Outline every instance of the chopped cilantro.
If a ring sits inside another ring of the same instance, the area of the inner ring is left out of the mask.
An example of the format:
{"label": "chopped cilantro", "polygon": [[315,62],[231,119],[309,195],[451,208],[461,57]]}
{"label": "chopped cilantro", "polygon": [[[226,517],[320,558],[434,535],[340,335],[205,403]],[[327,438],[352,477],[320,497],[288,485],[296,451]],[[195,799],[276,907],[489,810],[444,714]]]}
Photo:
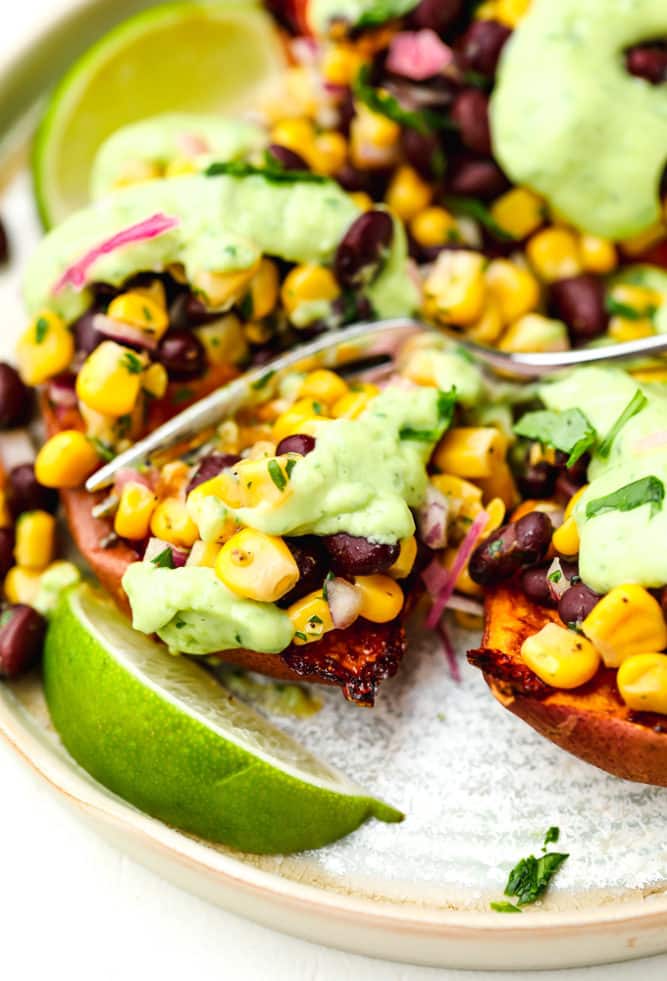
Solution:
{"label": "chopped cilantro", "polygon": [[562,579],[562,572],[558,569],[554,569],[554,571],[549,574],[547,578],[550,582],[557,583]]}
{"label": "chopped cilantro", "polygon": [[488,548],[488,552],[490,557],[494,557],[502,551],[503,547],[503,543],[501,539],[497,539],[489,543]]}
{"label": "chopped cilantro", "polygon": [[119,438],[123,438],[129,433],[132,423],[132,418],[130,414],[124,414],[117,419],[114,425],[114,430],[118,437]]}
{"label": "chopped cilantro", "polygon": [[624,512],[633,510],[646,504],[650,505],[650,518],[662,509],[665,493],[664,483],[656,477],[651,475],[632,482],[602,497],[588,501],[586,508],[586,518],[591,518],[608,511],[619,511]]}
{"label": "chopped cilantro", "polygon": [[547,888],[550,881],[558,869],[568,857],[568,853],[547,852],[538,858],[532,855],[520,860],[510,873],[505,889],[505,896],[514,897],[518,906],[522,906],[533,903],[543,895]]}
{"label": "chopped cilantro", "polygon": [[239,633],[235,633],[235,642],[240,645],[242,645],[242,641],[241,636]]}
{"label": "chopped cilantro", "polygon": [[323,600],[328,600],[328,583],[335,578],[333,571],[329,571],[326,576],[323,583],[322,596]]}
{"label": "chopped cilantro", "polygon": [[607,458],[610,452],[613,442],[620,431],[628,421],[641,411],[646,406],[648,399],[642,391],[638,389],[612,426],[607,435],[598,447],[598,453],[602,458]]}
{"label": "chopped cilantro", "polygon": [[152,564],[159,568],[165,568],[172,569],[174,568],[173,559],[173,553],[171,547],[167,546],[165,549],[151,560],[151,564]]}
{"label": "chopped cilantro", "polygon": [[37,344],[41,344],[45,339],[49,329],[48,320],[42,316],[37,319],[35,326],[35,340]]}
{"label": "chopped cilantro", "polygon": [[331,178],[308,171],[289,170],[276,166],[275,158],[265,158],[265,166],[261,167],[242,161],[213,162],[204,172],[206,177],[228,176],[239,178],[254,176],[261,177],[273,183],[311,183],[328,184]]}
{"label": "chopped cilantro", "polygon": [[174,392],[171,397],[171,401],[175,404],[180,404],[191,400],[196,394],[192,388],[187,387],[183,387]]}
{"label": "chopped cilantro", "polygon": [[175,620],[174,624],[176,628],[177,629],[181,629],[186,626],[186,622],[179,617],[179,618]]}
{"label": "chopped cilantro", "polygon": [[544,838],[543,849],[546,850],[547,846],[552,843],[556,843],[559,839],[560,835],[560,829],[556,826],[551,826],[547,831]]}
{"label": "chopped cilantro", "polygon": [[[411,110],[404,108],[398,100],[391,94],[375,87],[371,83],[371,70],[369,65],[364,65],[359,72],[353,87],[354,95],[357,100],[367,106],[371,111],[384,116],[401,125],[415,130],[424,135],[438,130],[455,128],[453,122],[443,113],[427,109]],[[444,154],[442,164],[444,167]]]}
{"label": "chopped cilantro", "polygon": [[115,454],[112,448],[104,441],[96,437],[88,437],[88,440],[94,448],[100,458],[105,461],[108,462],[114,459]]}
{"label": "chopped cilantro", "polygon": [[490,902],[490,908],[496,912],[505,913],[522,913],[522,910],[518,906],[506,901]]}
{"label": "chopped cilantro", "polygon": [[309,618],[309,623],[312,624],[322,624],[323,622],[321,618],[317,615],[314,615]]}
{"label": "chopped cilantro", "polygon": [[253,317],[254,309],[253,297],[251,292],[248,292],[239,304],[239,309],[244,320],[251,321]]}
{"label": "chopped cilantro", "polygon": [[267,385],[268,383],[275,374],[275,370],[269,370],[258,379],[252,383],[251,388],[254,390],[259,390]]}
{"label": "chopped cilantro", "polygon": [[268,460],[267,468],[270,476],[273,482],[279,491],[283,492],[287,484],[287,479],[283,473],[279,463],[274,459]]}
{"label": "chopped cilantro", "polygon": [[130,351],[126,351],[121,359],[122,365],[130,374],[140,374],[143,370],[143,362],[137,355]]}
{"label": "chopped cilantro", "polygon": [[149,306],[143,305],[142,310],[145,320],[150,323],[153,321],[153,316]]}
{"label": "chopped cilantro", "polygon": [[288,480],[291,476],[294,467],[296,466],[297,460],[293,459],[289,459],[285,465],[285,469]]}
{"label": "chopped cilantro", "polygon": [[574,408],[561,412],[549,410],[541,410],[525,414],[514,427],[515,434],[538,441],[544,445],[552,446],[570,455],[566,466],[573,466],[585,452],[592,448],[597,439],[597,432],[584,414],[578,409]]}
{"label": "chopped cilantro", "polygon": [[304,642],[306,642],[308,638],[306,634],[300,631],[296,631],[294,636]]}
{"label": "chopped cilantro", "polygon": [[494,219],[489,209],[480,201],[476,198],[458,195],[450,195],[445,198],[445,204],[453,213],[467,216],[476,220],[496,238],[502,241],[513,241],[514,237],[503,229]]}
{"label": "chopped cilantro", "polygon": [[628,320],[635,321],[647,318],[652,320],[658,308],[654,305],[648,305],[642,309],[638,309],[619,301],[608,295],[605,300],[605,306],[606,312],[613,316],[618,316]]}

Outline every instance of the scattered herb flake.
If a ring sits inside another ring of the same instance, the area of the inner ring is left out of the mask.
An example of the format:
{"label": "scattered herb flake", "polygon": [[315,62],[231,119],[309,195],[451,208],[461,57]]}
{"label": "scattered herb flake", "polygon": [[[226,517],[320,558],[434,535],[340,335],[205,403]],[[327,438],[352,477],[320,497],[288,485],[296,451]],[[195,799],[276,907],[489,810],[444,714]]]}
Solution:
{"label": "scattered herb flake", "polygon": [[258,379],[252,383],[251,388],[254,390],[259,390],[266,386],[271,379],[275,374],[275,370],[269,370]]}
{"label": "scattered herb flake", "polygon": [[288,170],[271,163],[269,159],[265,157],[265,166],[259,167],[244,161],[213,162],[203,173],[208,177],[227,176],[241,178],[253,176],[261,177],[273,183],[310,183],[327,184],[331,182],[329,177],[309,171]]}
{"label": "scattered herb flake", "polygon": [[279,491],[283,492],[287,484],[287,480],[277,460],[272,459],[268,461],[267,468],[270,476],[273,482]]}
{"label": "scattered herb flake", "polygon": [[0,615],[0,629],[8,624],[12,618],[13,612],[9,609],[5,609]]}
{"label": "scattered herb flake", "polygon": [[650,518],[662,509],[665,493],[664,483],[653,475],[636,480],[602,497],[588,501],[586,508],[586,518],[591,518],[608,511],[619,511],[624,512],[633,510],[646,504],[650,505]]}
{"label": "scattered herb flake", "polygon": [[122,366],[131,374],[140,374],[143,370],[143,362],[137,355],[130,351],[128,351],[123,354],[122,361]]}
{"label": "scattered herb flake", "polygon": [[174,392],[171,397],[171,401],[175,404],[180,404],[191,400],[195,395],[195,391],[191,388],[187,387],[183,387]]}
{"label": "scattered herb flake", "polygon": [[599,445],[597,451],[600,456],[604,458],[608,457],[614,440],[625,424],[645,407],[648,401],[646,395],[639,389],[638,389],[612,426],[608,434]]}
{"label": "scattered herb flake", "polygon": [[559,827],[555,826],[551,826],[547,831],[544,838],[543,846],[543,850],[546,850],[547,846],[552,843],[556,843],[559,839],[560,835],[560,831]]}
{"label": "scattered herb flake", "polygon": [[106,462],[113,460],[115,455],[113,449],[104,441],[96,437],[88,437],[88,440],[94,448],[100,458]]}
{"label": "scattered herb flake", "polygon": [[172,569],[174,568],[173,557],[173,553],[171,547],[167,546],[165,549],[151,560],[151,564],[152,564],[159,568],[165,568]]}
{"label": "scattered herb flake", "polygon": [[45,339],[49,329],[49,325],[48,321],[45,317],[41,316],[37,319],[35,326],[35,340],[37,344],[41,344]]}
{"label": "scattered herb flake", "polygon": [[613,316],[618,316],[628,320],[635,321],[643,319],[653,319],[658,309],[656,305],[649,305],[641,309],[637,309],[629,305],[619,301],[608,295],[605,300],[605,306],[606,312]]}
{"label": "scattered herb flake", "polygon": [[291,478],[292,471],[296,465],[297,461],[296,459],[288,459],[285,465],[285,471],[288,479]]}
{"label": "scattered herb flake", "polygon": [[450,118],[443,113],[427,109],[411,110],[404,108],[398,100],[391,94],[375,87],[371,83],[371,70],[369,65],[363,65],[353,85],[354,97],[368,107],[371,111],[384,116],[401,125],[415,130],[424,135],[438,130],[455,128]]}
{"label": "scattered herb flake", "polygon": [[518,906],[523,906],[533,903],[544,894],[552,878],[558,869],[568,857],[568,853],[547,852],[538,858],[532,855],[520,860],[510,872],[505,890],[506,896],[515,898]]}
{"label": "scattered herb flake", "polygon": [[239,309],[244,320],[251,321],[253,317],[254,306],[252,293],[249,291],[244,297],[239,305]]}
{"label": "scattered herb flake", "polygon": [[321,619],[318,615],[314,615],[309,618],[309,623],[312,624],[322,624],[323,622],[322,617]]}
{"label": "scattered herb flake", "polygon": [[445,198],[445,206],[455,214],[465,215],[476,220],[496,238],[502,241],[514,241],[514,237],[503,229],[494,219],[489,209],[480,201],[476,198],[458,195],[450,195]]}
{"label": "scattered herb flake", "polygon": [[501,913],[520,913],[524,912],[517,906],[507,901],[490,902],[490,908],[495,911]]}
{"label": "scattered herb flake", "polygon": [[434,430],[419,430],[408,426],[400,428],[399,435],[400,440],[405,441],[409,440],[429,443],[434,442],[439,438],[438,433]]}
{"label": "scattered herb flake", "polygon": [[146,321],[150,324],[153,320],[153,316],[151,311],[148,306],[144,305],[142,308],[143,315]]}
{"label": "scattered herb flake", "polygon": [[242,641],[241,636],[239,633],[235,633],[235,642],[240,646],[242,646]]}
{"label": "scattered herb flake", "polygon": [[304,642],[306,642],[308,638],[306,634],[300,631],[296,631],[294,636],[300,640]]}
{"label": "scattered herb flake", "polygon": [[180,618],[179,618],[177,619],[176,619],[174,624],[176,628],[177,629],[181,629],[186,626],[186,622]]}
{"label": "scattered herb flake", "polygon": [[571,467],[580,459],[583,454],[593,447],[597,439],[597,432],[585,415],[579,409],[575,408],[561,412],[549,410],[541,410],[525,414],[514,427],[514,432],[518,435],[555,448],[569,454],[567,466]]}

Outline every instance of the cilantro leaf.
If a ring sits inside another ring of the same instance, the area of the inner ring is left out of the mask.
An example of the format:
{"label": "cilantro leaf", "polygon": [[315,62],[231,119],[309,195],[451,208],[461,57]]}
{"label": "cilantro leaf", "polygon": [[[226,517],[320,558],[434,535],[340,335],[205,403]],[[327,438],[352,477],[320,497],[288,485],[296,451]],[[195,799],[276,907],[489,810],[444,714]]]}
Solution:
{"label": "cilantro leaf", "polygon": [[544,851],[548,845],[552,843],[556,843],[559,839],[560,835],[560,829],[556,826],[551,826],[547,831],[544,838],[543,849]]}
{"label": "cilantro leaf", "polygon": [[609,295],[605,298],[605,306],[606,312],[612,316],[618,316],[628,320],[635,321],[647,318],[652,320],[658,308],[652,304],[647,306],[642,309],[638,309],[615,299]]}
{"label": "cilantro leaf", "polygon": [[268,460],[267,468],[270,476],[273,482],[279,491],[283,492],[287,484],[287,479],[283,473],[279,463],[274,459]]}
{"label": "cilantro leaf", "polygon": [[408,440],[429,443],[434,443],[439,440],[451,421],[456,403],[456,387],[447,391],[439,390],[437,396],[438,425],[432,429],[420,429],[410,426],[403,426],[399,431],[399,437],[403,442]]}
{"label": "cilantro leaf", "polygon": [[524,912],[517,906],[507,901],[490,902],[490,908],[496,912],[505,913],[520,913]]}
{"label": "cilantro leaf", "polygon": [[619,511],[624,512],[633,510],[646,504],[650,505],[650,518],[662,508],[665,494],[664,483],[656,477],[651,475],[632,482],[602,497],[588,501],[586,508],[586,518],[591,518],[608,511]]}
{"label": "cilantro leaf", "polygon": [[597,439],[597,432],[587,418],[580,410],[575,408],[561,412],[549,410],[541,410],[525,414],[514,427],[515,434],[535,440],[569,454],[567,466],[573,466],[585,452],[592,448]]}
{"label": "cilantro leaf", "polygon": [[128,351],[123,354],[122,361],[122,366],[131,374],[140,374],[143,370],[144,365],[141,359],[137,355],[130,351]]}
{"label": "cilantro leaf", "polygon": [[285,469],[288,479],[291,478],[292,471],[296,465],[297,460],[292,458],[288,459],[285,465]]}
{"label": "cilantro leaf", "polygon": [[494,219],[489,209],[478,199],[471,197],[456,195],[448,195],[445,199],[445,205],[455,214],[461,214],[475,219],[496,238],[502,241],[514,241],[514,237],[503,229]]}
{"label": "cilantro leaf", "polygon": [[48,320],[42,316],[37,319],[35,326],[35,340],[37,344],[41,344],[45,339],[49,329],[49,325]]}
{"label": "cilantro leaf", "polygon": [[260,167],[243,161],[235,160],[223,162],[214,162],[203,172],[206,177],[228,176],[239,178],[243,178],[251,176],[259,176],[271,182],[291,184],[298,183],[309,183],[328,184],[332,181],[326,176],[308,171],[288,170],[277,165],[275,158],[266,157],[264,166]]}
{"label": "cilantro leaf", "polygon": [[151,564],[152,564],[159,568],[174,569],[173,556],[172,548],[168,546],[160,553],[151,560]]}
{"label": "cilantro leaf", "polygon": [[88,437],[88,440],[102,460],[108,462],[114,459],[115,453],[111,446],[102,440],[96,437]]}
{"label": "cilantro leaf", "polygon": [[355,30],[377,27],[407,13],[418,5],[419,0],[402,0],[397,4],[396,0],[375,0],[363,13],[354,25]]}
{"label": "cilantro leaf", "polygon": [[267,385],[268,383],[275,374],[275,370],[270,370],[265,373],[258,379],[251,384],[251,388],[254,390],[259,390]]}
{"label": "cilantro leaf", "polygon": [[609,454],[614,440],[620,431],[630,419],[641,411],[646,405],[648,400],[644,393],[638,389],[612,426],[604,440],[599,444],[597,452],[602,458],[607,458]]}
{"label": "cilantro leaf", "polygon": [[[354,97],[372,111],[388,118],[400,125],[413,129],[423,135],[427,135],[438,130],[455,128],[449,118],[442,113],[427,109],[412,110],[404,108],[396,97],[389,93],[375,87],[371,83],[371,70],[369,65],[363,65],[359,72],[353,86]],[[444,159],[439,165],[444,166]]]}
{"label": "cilantro leaf", "polygon": [[558,869],[568,857],[568,853],[548,852],[537,858],[532,855],[520,860],[510,872],[505,889],[505,896],[514,897],[518,906],[526,905],[534,902],[542,896],[548,887],[550,881]]}

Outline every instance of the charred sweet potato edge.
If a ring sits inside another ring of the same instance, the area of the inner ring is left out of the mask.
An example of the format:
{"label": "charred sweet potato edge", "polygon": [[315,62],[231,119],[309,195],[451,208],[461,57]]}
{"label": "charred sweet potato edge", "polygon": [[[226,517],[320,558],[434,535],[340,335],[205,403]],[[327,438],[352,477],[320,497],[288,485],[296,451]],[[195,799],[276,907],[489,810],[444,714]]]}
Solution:
{"label": "charred sweet potato edge", "polygon": [[500,703],[551,741],[578,757],[616,776],[639,782],[667,787],[667,719],[661,716],[634,712],[623,703],[617,690],[614,670],[601,669],[588,684],[571,691],[552,688],[539,679],[521,659],[521,648],[525,639],[539,630],[549,621],[559,622],[556,612],[533,604],[516,585],[506,585],[488,591],[485,602],[485,625],[481,647],[468,653],[470,663],[480,668],[493,694]]}

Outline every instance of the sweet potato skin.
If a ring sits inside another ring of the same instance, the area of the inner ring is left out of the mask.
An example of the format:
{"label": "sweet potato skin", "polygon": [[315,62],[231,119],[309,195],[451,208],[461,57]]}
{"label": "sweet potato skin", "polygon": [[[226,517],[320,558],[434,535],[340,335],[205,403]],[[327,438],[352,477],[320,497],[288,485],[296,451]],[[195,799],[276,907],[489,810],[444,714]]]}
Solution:
{"label": "sweet potato skin", "polygon": [[667,718],[634,713],[622,701],[616,687],[614,670],[601,669],[592,681],[580,688],[568,691],[555,689],[542,682],[522,661],[520,651],[524,640],[550,621],[559,621],[555,611],[540,607],[530,601],[516,585],[497,587],[488,594],[485,603],[485,626],[481,648],[468,652],[468,661],[481,669],[492,692],[500,703],[562,749],[618,777],[642,783],[667,786]]}

